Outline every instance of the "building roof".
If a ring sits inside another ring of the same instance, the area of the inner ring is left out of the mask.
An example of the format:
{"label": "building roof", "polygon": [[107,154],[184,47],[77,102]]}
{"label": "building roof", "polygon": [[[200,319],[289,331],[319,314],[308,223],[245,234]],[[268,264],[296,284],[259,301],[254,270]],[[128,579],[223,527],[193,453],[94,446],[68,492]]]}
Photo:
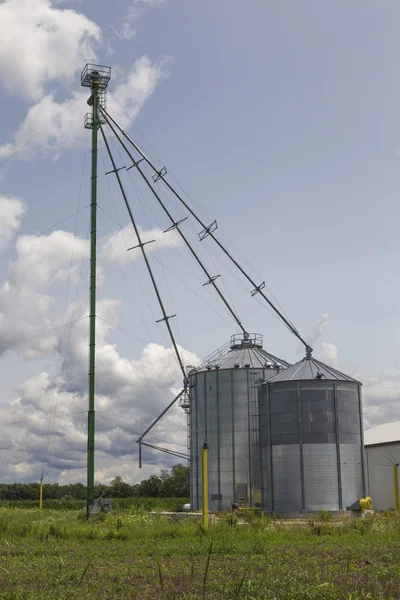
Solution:
{"label": "building roof", "polygon": [[314,358],[304,358],[304,359],[287,368],[268,381],[268,383],[275,383],[287,381],[311,380],[320,379],[338,381],[346,381],[359,383],[357,380],[321,362]]}
{"label": "building roof", "polygon": [[250,334],[249,339],[243,339],[243,335],[234,335],[229,342],[204,360],[201,366],[196,369],[198,371],[205,371],[216,367],[222,369],[245,368],[255,368],[259,369],[266,368],[279,368],[283,369],[288,367],[289,363],[265,351],[262,346],[262,336],[255,334]]}
{"label": "building roof", "polygon": [[371,445],[383,444],[388,443],[400,442],[400,421],[393,422],[379,425],[364,431],[364,443],[366,446]]}

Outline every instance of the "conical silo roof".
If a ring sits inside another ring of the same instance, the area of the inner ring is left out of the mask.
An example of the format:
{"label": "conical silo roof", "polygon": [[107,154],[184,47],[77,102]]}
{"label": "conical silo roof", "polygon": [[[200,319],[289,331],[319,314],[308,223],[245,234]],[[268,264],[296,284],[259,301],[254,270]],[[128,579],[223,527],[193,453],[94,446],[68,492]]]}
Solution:
{"label": "conical silo roof", "polygon": [[263,349],[263,339],[261,335],[257,334],[249,334],[249,338],[244,338],[243,335],[236,335],[232,336],[230,341],[208,357],[203,362],[196,370],[201,371],[217,368],[218,369],[251,368],[262,369],[266,368],[285,369],[289,366],[289,363],[271,354]]}
{"label": "conical silo roof", "polygon": [[318,360],[312,357],[306,358],[290,366],[269,380],[268,383],[275,383],[289,381],[313,380],[322,379],[336,381],[346,381],[359,383],[357,380]]}

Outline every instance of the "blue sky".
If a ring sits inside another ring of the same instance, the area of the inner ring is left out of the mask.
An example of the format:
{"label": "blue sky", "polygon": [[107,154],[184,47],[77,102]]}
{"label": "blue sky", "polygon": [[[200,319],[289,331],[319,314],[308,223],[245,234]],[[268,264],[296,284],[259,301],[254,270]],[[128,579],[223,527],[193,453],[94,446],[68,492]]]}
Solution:
{"label": "blue sky", "polygon": [[[0,163],[6,160],[45,126],[44,131],[0,168],[0,194],[24,203],[24,211],[11,226],[14,208],[0,213],[7,242],[4,252],[22,241],[17,236],[37,234],[89,204],[89,156],[82,124],[85,107],[78,76],[87,59],[112,66],[109,107],[134,138],[185,185],[201,204],[200,217],[217,219],[221,230],[228,233],[304,336],[314,335],[316,355],[363,380],[367,425],[399,418],[398,282],[395,276],[399,251],[397,219],[400,193],[400,138],[398,64],[400,7],[395,1],[267,2],[157,0],[111,3],[40,0],[34,12],[26,0],[5,0],[0,8],[9,36],[0,43],[0,63],[3,73],[0,107],[4,116],[0,142]],[[19,327],[0,336],[1,346],[14,343],[35,331],[61,321],[65,306],[73,316],[75,298],[80,298],[79,316],[85,316],[87,266],[85,243],[89,213],[86,208],[58,227],[58,239],[45,233],[39,241],[30,242],[0,260],[3,289],[1,317],[10,324],[11,306],[18,306]],[[133,264],[126,260],[124,243],[114,222],[104,212],[99,224],[102,276],[99,298],[109,319],[144,342],[111,328],[102,340],[105,365],[115,365],[116,390],[104,387],[104,405],[109,413],[124,414],[128,402],[134,428],[146,394],[120,373],[126,361],[141,361],[142,370],[157,359],[141,355],[151,341],[168,346],[164,331],[153,322],[159,313],[142,262],[135,254]],[[21,419],[21,414],[49,416],[60,401],[85,407],[85,367],[77,350],[84,346],[86,329],[79,324],[61,336],[10,346],[1,358],[2,408],[10,423]],[[174,328],[182,347],[201,358],[223,343],[237,330],[210,290],[201,288],[205,279],[192,263],[193,274],[181,259],[189,261],[187,250],[171,248],[157,231],[159,253],[151,257],[168,309],[178,315]],[[278,320],[226,271],[196,240],[190,219],[184,229],[212,272],[222,272],[222,285],[248,330],[263,333],[266,349],[291,362],[303,356],[299,345]],[[16,454],[14,462],[0,477],[30,479],[40,475],[47,420],[41,431],[19,426],[2,451]],[[134,480],[138,475],[131,463],[135,449],[132,435],[121,441],[121,430],[104,426],[98,478],[111,476],[113,451],[123,458],[122,475]],[[83,462],[75,469],[62,468],[57,460],[75,430],[71,465],[83,456],[84,426],[79,418],[51,439],[53,468],[49,476],[66,482],[81,477]],[[167,228],[168,223],[132,173],[124,180],[142,230]],[[124,226],[129,225],[115,181],[104,179],[103,157],[108,165],[104,149],[100,153],[100,206]],[[18,288],[24,269],[35,272],[35,259],[44,265],[52,258],[53,266],[46,271],[39,291],[33,277],[26,292],[5,298],[4,285],[11,281]],[[169,377],[157,390],[158,404],[146,400],[143,423],[170,398]],[[176,411],[159,434],[176,424],[176,443],[184,443],[183,416]],[[73,359],[82,371],[74,388],[68,389]],[[48,310],[36,305],[39,293],[52,298]],[[106,242],[110,235],[118,251],[117,265]],[[105,359],[111,343],[120,351]],[[155,456],[146,473],[159,466]],[[134,185],[138,185],[144,197],[139,200]],[[30,252],[39,243],[40,257]],[[168,197],[171,208],[180,214],[175,203]],[[47,373],[48,384],[36,378]],[[157,365],[152,380],[160,379]],[[74,341],[65,349],[65,337]]]}

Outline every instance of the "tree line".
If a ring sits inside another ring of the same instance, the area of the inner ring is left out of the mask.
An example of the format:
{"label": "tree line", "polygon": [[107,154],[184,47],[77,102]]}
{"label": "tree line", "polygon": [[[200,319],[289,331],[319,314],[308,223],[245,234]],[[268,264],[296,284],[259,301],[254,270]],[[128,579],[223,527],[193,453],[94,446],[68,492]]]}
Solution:
{"label": "tree line", "polygon": [[[153,498],[155,497],[182,498],[190,496],[189,485],[189,468],[181,464],[173,465],[170,472],[162,470],[160,475],[153,475],[137,484],[130,485],[117,475],[108,485],[99,483],[95,484],[95,498],[102,497],[122,498],[139,497]],[[69,499],[82,500],[86,498],[86,486],[80,482],[66,485],[52,484],[43,483],[43,496],[47,499]],[[36,500],[39,496],[39,483],[20,483],[6,484],[2,483],[0,487],[0,500]]]}

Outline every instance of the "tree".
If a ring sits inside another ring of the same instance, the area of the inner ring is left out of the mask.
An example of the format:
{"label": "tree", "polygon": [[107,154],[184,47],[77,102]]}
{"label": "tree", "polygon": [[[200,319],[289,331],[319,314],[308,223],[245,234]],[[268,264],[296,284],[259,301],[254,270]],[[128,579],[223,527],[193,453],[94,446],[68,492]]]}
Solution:
{"label": "tree", "polygon": [[[116,476],[109,485],[96,483],[94,491],[95,498],[110,496],[114,498],[137,497],[189,497],[189,468],[181,464],[172,466],[171,472],[162,469],[160,475],[153,475],[137,484],[131,485],[123,481],[122,476]],[[39,483],[20,484],[20,483],[0,484],[0,500],[39,500]],[[44,500],[59,499],[68,496],[77,500],[84,500],[86,496],[86,486],[82,483],[77,483],[66,485],[55,483],[43,485]]]}
{"label": "tree", "polygon": [[122,477],[116,476],[111,482],[108,490],[108,494],[112,497],[120,498],[131,497],[131,486],[127,483],[123,481]]}

